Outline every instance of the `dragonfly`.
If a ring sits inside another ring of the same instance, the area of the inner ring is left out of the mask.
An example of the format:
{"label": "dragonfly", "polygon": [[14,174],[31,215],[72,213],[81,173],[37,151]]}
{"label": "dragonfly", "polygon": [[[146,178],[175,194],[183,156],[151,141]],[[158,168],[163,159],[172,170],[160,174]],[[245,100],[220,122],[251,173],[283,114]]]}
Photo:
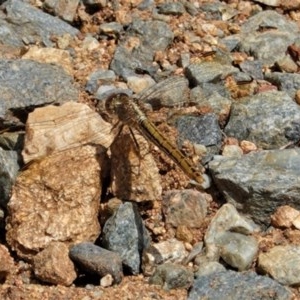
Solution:
{"label": "dragonfly", "polygon": [[203,187],[205,187],[207,179],[206,179],[204,174],[200,170],[185,154],[169,141],[157,127],[149,120],[139,104],[131,98],[126,93],[121,93],[117,94],[113,94],[107,99],[105,104],[106,110],[109,114],[116,115],[121,123],[135,129],[144,137],[155,145],[179,166],[187,176],[193,180],[197,184]]}
{"label": "dragonfly", "polygon": [[[151,122],[147,116],[147,104],[150,104],[153,108],[158,109],[162,107],[175,107],[185,106],[189,91],[187,79],[183,77],[173,77],[156,84],[140,94],[135,98],[124,93],[119,93],[113,94],[103,101],[105,113],[116,118],[118,123],[113,126],[101,123],[94,125],[88,125],[89,128],[85,129],[83,121],[76,131],[78,131],[78,136],[76,141],[70,142],[69,137],[73,138],[74,122],[68,122],[72,117],[72,111],[70,107],[65,110],[71,114],[63,113],[53,121],[42,121],[36,120],[34,125],[38,127],[38,133],[54,125],[63,123],[63,127],[61,131],[55,130],[51,133],[46,132],[41,140],[42,133],[38,139],[39,142],[37,146],[25,147],[23,153],[25,163],[40,156],[41,154],[45,156],[50,155],[49,150],[55,152],[52,148],[51,141],[56,144],[59,144],[59,152],[73,147],[88,144],[101,143],[107,150],[113,142],[116,135],[111,133],[115,127],[119,126],[118,135],[124,126],[127,126],[132,134],[132,128],[154,145],[181,168],[184,173],[190,178],[192,183],[198,185],[201,189],[205,189],[208,185],[208,177],[204,173],[204,169],[199,163],[199,167],[177,147]],[[85,114],[80,118],[86,122],[94,117],[95,113],[93,111],[93,115]],[[27,136],[32,139],[34,130],[27,130],[31,133]],[[87,135],[84,131],[93,132]],[[46,114],[51,115],[49,112]]]}

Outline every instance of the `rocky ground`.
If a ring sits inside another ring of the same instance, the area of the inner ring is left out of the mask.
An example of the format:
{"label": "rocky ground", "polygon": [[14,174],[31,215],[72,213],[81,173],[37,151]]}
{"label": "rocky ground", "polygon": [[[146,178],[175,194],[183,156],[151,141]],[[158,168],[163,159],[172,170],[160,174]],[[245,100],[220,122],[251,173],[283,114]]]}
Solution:
{"label": "rocky ground", "polygon": [[[0,153],[1,172],[0,223],[0,299],[294,299],[300,299],[300,192],[299,169],[300,113],[299,36],[300,4],[296,1],[283,0],[237,1],[104,1],[34,1],[9,0],[0,2],[0,116],[1,120]],[[203,174],[205,189],[193,183],[175,163],[134,129],[125,126],[120,133],[116,118],[105,109],[106,99],[119,92],[139,100],[147,115],[168,141],[177,146]]]}

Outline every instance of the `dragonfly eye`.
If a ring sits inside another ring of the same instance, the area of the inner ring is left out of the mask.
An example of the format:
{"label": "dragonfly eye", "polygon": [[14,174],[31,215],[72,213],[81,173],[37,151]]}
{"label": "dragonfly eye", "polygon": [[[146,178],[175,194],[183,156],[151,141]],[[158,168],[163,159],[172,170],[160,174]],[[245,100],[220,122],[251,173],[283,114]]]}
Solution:
{"label": "dragonfly eye", "polygon": [[127,94],[123,93],[119,93],[117,94],[113,94],[109,96],[105,102],[105,107],[106,111],[110,114],[116,114],[118,108],[123,106],[126,100],[128,100],[129,96]]}

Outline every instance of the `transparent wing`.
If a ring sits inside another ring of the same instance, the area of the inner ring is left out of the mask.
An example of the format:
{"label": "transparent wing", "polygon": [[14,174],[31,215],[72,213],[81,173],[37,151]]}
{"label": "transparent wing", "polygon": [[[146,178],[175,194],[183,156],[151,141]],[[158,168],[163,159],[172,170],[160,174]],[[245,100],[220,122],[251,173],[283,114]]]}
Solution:
{"label": "transparent wing", "polygon": [[25,163],[59,152],[89,144],[99,144],[106,148],[110,146],[113,141],[114,137],[111,124],[106,122],[95,112],[86,105],[73,102],[68,102],[61,106],[55,106],[51,105],[43,108],[37,108],[34,112],[30,113],[26,125],[26,132],[24,149],[22,153]]}
{"label": "transparent wing", "polygon": [[187,105],[189,102],[190,94],[189,83],[187,79],[183,77],[173,76],[160,82],[141,92],[138,96],[138,100],[145,103],[149,103],[154,110],[159,109],[162,107],[179,107]]}

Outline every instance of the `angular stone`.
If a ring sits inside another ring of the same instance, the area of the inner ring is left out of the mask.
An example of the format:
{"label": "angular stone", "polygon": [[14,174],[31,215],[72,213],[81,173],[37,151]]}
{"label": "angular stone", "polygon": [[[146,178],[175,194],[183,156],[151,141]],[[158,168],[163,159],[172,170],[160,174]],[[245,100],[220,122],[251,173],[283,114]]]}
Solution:
{"label": "angular stone", "polygon": [[67,246],[63,243],[59,242],[53,242],[47,246],[44,250],[40,252],[34,257],[33,262],[35,276],[41,280],[50,283],[58,285],[63,285],[67,286],[71,285],[77,276],[73,262],[69,259],[69,250]]}
{"label": "angular stone", "polygon": [[231,271],[226,271],[224,272],[213,273],[206,276],[201,276],[196,279],[189,293],[188,300],[211,299],[234,300],[249,299],[279,300],[293,300],[293,293],[275,281],[265,276],[260,276],[253,272],[242,273]]}
{"label": "angular stone", "polygon": [[6,281],[7,277],[11,274],[13,274],[14,268],[14,261],[10,254],[8,250],[5,246],[1,244],[0,247],[0,258],[1,262],[0,267],[0,283],[2,284]]}
{"label": "angular stone", "polygon": [[25,137],[25,142],[24,149],[22,153],[25,164],[35,159],[39,159],[51,154],[59,153],[71,149],[77,148],[83,145],[94,144],[98,144],[107,149],[113,141],[114,136],[111,132],[112,128],[111,124],[106,122],[95,112],[86,105],[73,102],[68,102],[60,106],[56,106],[50,105],[46,107],[38,108],[29,114],[26,126],[27,133]]}
{"label": "angular stone", "polygon": [[272,91],[258,94],[233,104],[229,121],[225,129],[226,135],[242,140],[247,140],[253,142],[259,147],[265,149],[270,149],[279,148],[285,145],[291,141],[298,142],[300,135],[299,123],[300,115],[300,108],[286,92]]}
{"label": "angular stone", "polygon": [[1,171],[0,176],[1,187],[0,192],[0,202],[2,207],[5,208],[9,200],[9,198],[11,194],[11,189],[16,179],[19,168],[18,161],[18,155],[16,151],[6,151],[1,148],[0,149],[0,167]]}
{"label": "angular stone", "polygon": [[31,109],[36,106],[40,106],[49,103],[63,103],[69,101],[76,101],[78,98],[78,91],[72,83],[73,79],[64,71],[62,67],[34,61],[30,60],[5,60],[1,59],[0,64],[0,120],[5,118],[8,124],[8,117],[10,117],[12,123],[16,120],[11,117],[11,111],[19,110],[19,112],[28,110],[29,106]]}
{"label": "angular stone", "polygon": [[145,275],[152,275],[157,265],[169,262],[175,263],[179,263],[183,261],[188,254],[185,248],[183,243],[175,239],[168,240],[153,244],[144,250],[143,255],[143,262],[142,267]]}
{"label": "angular stone", "polygon": [[285,205],[280,207],[279,207],[276,211],[271,217],[271,222],[272,226],[279,228],[289,228],[293,225],[293,221],[299,216],[300,216],[300,211],[293,208],[287,205]]}
{"label": "angular stone", "polygon": [[100,233],[100,226],[98,220],[99,201],[101,192],[100,171],[99,161],[104,165],[104,156],[95,146],[84,146],[64,151],[33,163],[18,176],[8,205],[7,232],[6,236],[8,244],[15,250],[20,257],[30,259],[38,252],[45,248],[51,241],[61,241],[67,245],[71,245],[84,241],[95,241]]}
{"label": "angular stone", "polygon": [[69,52],[65,50],[58,49],[52,48],[40,48],[36,46],[32,46],[22,57],[22,59],[27,59],[36,61],[41,63],[54,64],[63,67],[66,73],[72,76],[73,67],[72,62],[72,60]]}
{"label": "angular stone", "polygon": [[43,4],[44,9],[45,9],[55,15],[60,17],[64,20],[68,22],[73,22],[76,15],[76,11],[79,3],[79,0],[62,0],[58,1],[52,0],[46,0]]}
{"label": "angular stone", "polygon": [[[8,44],[16,46],[24,46],[24,40],[33,44],[43,44],[51,47],[53,44],[50,38],[52,35],[58,36],[67,33],[74,36],[79,32],[76,28],[55,17],[45,13],[24,1],[16,0],[8,0],[3,3],[0,8],[3,13],[0,20],[1,25],[7,28],[0,33],[0,42],[4,44]],[[7,34],[8,31],[11,34]]]}
{"label": "angular stone", "polygon": [[243,271],[249,268],[253,262],[253,261],[257,254],[258,250],[258,243],[254,237],[244,235],[239,233],[230,232],[226,232],[216,240],[216,244],[220,247],[220,256],[226,263],[234,268],[236,268],[240,271]]}
{"label": "angular stone", "polygon": [[276,246],[271,249],[265,253],[260,253],[258,257],[258,268],[265,273],[266,273],[276,280],[282,284],[292,286],[300,286],[300,246],[294,245],[286,245],[284,246]]}
{"label": "angular stone", "polygon": [[300,196],[299,191],[300,185],[299,168],[297,167],[300,163],[300,150],[297,148],[293,149],[276,150],[253,152],[243,156],[240,159],[236,158],[227,158],[217,159],[208,164],[217,187],[223,194],[228,202],[233,204],[243,213],[251,217],[257,223],[266,225],[270,224],[270,215],[280,206],[286,203],[285,199],[288,199],[289,205],[300,210]]}
{"label": "angular stone", "polygon": [[202,276],[206,276],[215,273],[225,272],[226,270],[226,268],[221,264],[215,261],[210,261],[212,262],[207,262],[200,265],[199,268],[195,274],[195,278],[201,277]]}
{"label": "angular stone", "polygon": [[223,205],[218,211],[212,220],[206,232],[204,240],[205,240],[205,244],[207,249],[207,256],[212,256],[213,258],[215,253],[219,247],[218,246],[218,241],[222,236],[226,232],[234,232],[244,234],[249,234],[253,232],[257,229],[255,224],[252,224],[240,215],[239,214],[236,209],[233,205],[228,203]]}
{"label": "angular stone", "polygon": [[174,227],[182,226],[186,226],[192,228],[199,228],[202,224],[207,213],[207,205],[210,198],[208,194],[202,193],[192,190],[172,190],[166,192],[163,197],[163,212],[166,219],[166,223],[171,225]]}
{"label": "angular stone", "polygon": [[116,253],[97,246],[91,243],[81,243],[74,246],[70,249],[70,257],[76,264],[76,265],[80,266],[81,270],[86,272],[99,275],[101,278],[107,275],[111,275],[114,283],[120,283],[123,277],[122,264],[122,260],[120,256]]}
{"label": "angular stone", "polygon": [[166,290],[180,288],[188,289],[193,283],[194,277],[193,272],[189,270],[184,266],[171,263],[165,263],[165,264],[158,266],[154,274],[149,279],[149,283],[158,285],[162,286]]}
{"label": "angular stone", "polygon": [[111,190],[113,195],[121,199],[131,200],[136,202],[147,201],[153,201],[161,198],[162,189],[159,171],[150,150],[149,145],[142,135],[133,130],[135,141],[134,141],[131,133],[127,131],[127,133],[124,128],[121,135],[117,136],[111,146],[111,176],[112,180],[111,185]]}
{"label": "angular stone", "polygon": [[138,274],[140,271],[141,258],[143,250],[149,245],[149,236],[137,209],[137,207],[134,203],[126,202],[120,206],[113,216],[107,220],[103,229],[103,243],[104,247],[111,251],[118,253],[121,257],[123,261],[123,265],[133,274]]}

